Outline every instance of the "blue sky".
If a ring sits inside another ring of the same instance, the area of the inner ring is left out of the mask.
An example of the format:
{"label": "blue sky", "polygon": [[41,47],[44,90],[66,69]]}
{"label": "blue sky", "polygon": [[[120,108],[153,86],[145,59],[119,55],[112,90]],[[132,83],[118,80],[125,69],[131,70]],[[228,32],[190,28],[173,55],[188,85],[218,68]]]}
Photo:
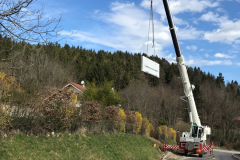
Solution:
{"label": "blue sky", "polygon": [[[147,53],[147,45],[149,45],[148,55],[154,54],[151,47],[151,43],[152,34],[150,34],[150,40],[148,43],[148,33],[150,10],[150,0],[95,0],[40,0],[33,4],[33,7],[44,6],[46,13],[45,17],[58,17],[61,12],[64,20],[61,23],[63,29],[61,33],[63,36],[70,35],[71,39],[67,39],[60,42],[62,44],[68,43],[69,45],[82,46],[83,48],[109,51],[113,52],[118,50],[127,51],[131,53]],[[239,72],[240,68],[240,0],[169,0],[170,9],[172,14],[181,50],[185,58],[187,65],[200,67],[203,71],[212,73],[213,75],[218,76],[219,72],[223,73],[226,82],[236,79],[240,84],[240,76]],[[175,57],[175,52],[173,46],[163,5],[161,0],[153,0],[154,19],[155,29],[155,52],[158,57],[167,59],[171,63]]]}

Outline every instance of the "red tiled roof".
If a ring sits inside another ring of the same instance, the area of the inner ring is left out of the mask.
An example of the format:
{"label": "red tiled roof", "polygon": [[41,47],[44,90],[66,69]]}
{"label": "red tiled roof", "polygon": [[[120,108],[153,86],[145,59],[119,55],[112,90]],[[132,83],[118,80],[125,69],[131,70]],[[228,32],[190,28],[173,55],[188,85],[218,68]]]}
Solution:
{"label": "red tiled roof", "polygon": [[71,85],[76,88],[82,91],[84,91],[86,89],[80,85],[76,83],[71,82],[67,84],[63,87],[62,88],[62,89],[70,85]]}
{"label": "red tiled roof", "polygon": [[[61,88],[63,89],[68,86],[71,85],[76,88],[80,90],[80,91],[84,91],[86,89],[80,85],[76,83],[71,82],[67,84],[63,87]],[[44,99],[45,100],[52,96],[53,94],[49,96]],[[55,94],[55,93],[54,92],[54,94]]]}
{"label": "red tiled roof", "polygon": [[239,121],[240,121],[240,117],[236,117],[235,119]]}

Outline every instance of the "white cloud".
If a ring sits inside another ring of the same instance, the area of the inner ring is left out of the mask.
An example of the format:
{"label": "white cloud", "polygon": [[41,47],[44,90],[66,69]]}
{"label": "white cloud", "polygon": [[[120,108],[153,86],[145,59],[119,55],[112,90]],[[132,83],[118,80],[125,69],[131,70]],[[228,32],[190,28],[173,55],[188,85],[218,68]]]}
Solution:
{"label": "white cloud", "polygon": [[[95,43],[111,47],[116,48],[123,48],[124,46],[125,45],[120,43],[116,40],[117,41],[110,41],[106,39],[108,38],[112,39],[111,37],[107,36],[103,39],[96,38],[98,37],[96,36],[95,35],[88,32],[76,31],[78,30],[70,32],[68,31],[61,31],[60,33],[61,35],[74,37],[73,41],[74,40],[79,41],[84,41],[88,42]],[[72,32],[74,32],[73,36],[72,34],[71,36]]]}
{"label": "white cloud", "polygon": [[[148,46],[148,54],[151,55],[154,53],[154,49],[152,47],[152,42],[151,40],[153,36],[150,30],[149,41],[148,40],[149,14],[145,9],[140,8],[133,3],[125,3],[115,2],[110,4],[110,12],[103,12],[95,9],[94,19],[104,23],[101,27],[96,27],[92,31],[90,27],[88,32],[79,31],[75,31],[76,34],[72,35],[76,41],[92,43],[105,46],[110,47],[116,50],[121,50],[136,53],[147,53],[147,44]],[[157,57],[167,57],[167,60],[172,61],[173,55],[163,52],[163,48],[169,45],[172,45],[172,41],[168,25],[164,25],[162,21],[154,19],[155,36],[155,49]],[[176,31],[179,39],[179,44],[183,40],[190,40],[201,39],[205,32],[200,31],[193,27],[188,25],[188,24],[184,19],[178,18],[174,16],[175,23],[179,25],[187,25],[185,28],[176,27]],[[217,64],[230,65],[230,61],[215,61],[199,60],[201,61],[195,60],[198,65],[212,65]],[[208,21],[212,22],[213,21],[218,24],[221,22],[218,15],[212,13],[208,13],[208,15],[203,15],[202,20]],[[205,8],[208,7],[214,7],[216,4],[210,2],[205,0],[191,0],[195,3],[199,3],[204,4]],[[185,9],[174,13],[189,12],[199,12],[204,10],[192,9],[192,10],[185,8]],[[169,2],[181,5],[186,3],[186,0],[170,0]],[[197,46],[188,46],[185,48],[195,51],[198,49]],[[159,0],[154,1],[154,7],[158,2],[162,7],[162,2],[163,1]],[[68,35],[71,33],[63,30],[62,35]],[[191,59],[187,62],[191,65]],[[142,5],[147,0],[143,0]],[[210,55],[205,54],[206,58]],[[148,10],[149,8],[149,0],[148,2]],[[215,17],[218,20],[214,20]],[[204,49],[199,50],[203,51]]]}
{"label": "white cloud", "polygon": [[190,0],[192,1],[186,0],[173,0],[170,5],[170,10],[174,12],[172,13],[175,14],[188,11],[193,12],[202,12],[205,8],[210,7],[217,7],[219,4],[216,2],[212,3],[208,1],[204,0]]}
{"label": "white cloud", "polygon": [[208,59],[209,56],[208,52],[207,54],[206,52],[205,57],[207,57]]}
{"label": "white cloud", "polygon": [[189,25],[188,22],[183,20],[184,19],[178,18],[175,16],[173,16],[174,22],[174,24],[179,25],[187,25],[188,26]]}
{"label": "white cloud", "polygon": [[200,48],[200,51],[204,51],[203,47],[201,50]]}
{"label": "white cloud", "polygon": [[192,18],[192,23],[198,25],[198,19],[194,18]]}
{"label": "white cloud", "polygon": [[[174,15],[179,13],[188,12],[201,12],[206,8],[210,7],[211,8],[216,7],[220,4],[218,2],[214,2],[212,3],[208,0],[169,0],[169,6],[172,14]],[[153,3],[153,9],[158,13],[165,17],[165,12],[163,6],[162,0],[154,0]],[[143,0],[141,4],[141,6],[147,9],[149,9],[150,5],[150,1],[148,0]]]}
{"label": "white cloud", "polygon": [[215,22],[222,23],[228,19],[226,16],[222,17],[219,17],[219,14],[214,14],[214,13],[210,11],[207,13],[202,15],[199,19],[204,21]]}
{"label": "white cloud", "polygon": [[197,50],[197,46],[186,46],[186,49],[196,51]]}
{"label": "white cloud", "polygon": [[21,8],[21,11],[23,12],[27,12],[30,11],[26,8]]}
{"label": "white cloud", "polygon": [[[234,1],[232,0],[216,0],[219,1]],[[240,2],[240,0],[235,0],[236,2]]]}
{"label": "white cloud", "polygon": [[227,14],[227,11],[225,9],[221,8],[217,8],[216,11],[221,12]]}
{"label": "white cloud", "polygon": [[231,0],[216,0],[219,1],[233,1]]}
{"label": "white cloud", "polygon": [[[101,25],[101,27],[95,28],[91,32],[91,27],[89,28],[89,32],[75,31],[76,34],[72,35],[76,41],[87,42],[98,44],[113,48],[117,50],[126,50],[130,52],[137,53],[147,53],[147,43],[148,45],[148,53],[153,55],[154,51],[151,44],[148,43],[149,16],[149,12],[137,6],[133,3],[125,3],[115,2],[110,4],[110,12],[104,12],[97,10],[93,14],[93,18],[101,22],[105,23],[105,25]],[[170,34],[168,25],[164,25],[162,21],[158,20],[154,20],[154,31],[155,45],[155,49],[157,56],[161,57],[166,55],[162,51],[163,48],[169,45],[172,45],[172,39]],[[195,39],[200,38],[203,33],[202,31],[199,31],[195,28],[189,26],[187,22],[180,18],[175,17],[176,19],[176,24],[188,26],[184,28],[180,28],[176,27],[176,31],[181,44],[181,40],[191,40]],[[153,36],[150,29],[149,42]],[[67,35],[70,33],[65,31],[61,35]],[[158,0],[153,4],[162,2]],[[172,2],[176,2],[175,0]]]}
{"label": "white cloud", "polygon": [[[135,5],[134,3],[125,3],[115,2],[110,4],[110,12],[103,12],[99,11],[97,14],[93,14],[93,17],[101,22],[103,22],[106,24],[91,31],[91,28],[89,28],[89,32],[75,31],[76,34],[72,35],[76,41],[87,42],[98,44],[113,48],[117,50],[121,50],[136,53],[147,53],[147,43],[148,45],[148,54],[154,54],[154,50],[151,43],[150,45],[148,42],[149,14]],[[157,57],[161,57],[165,54],[162,51],[162,47],[172,44],[171,36],[169,31],[169,27],[164,25],[159,21],[154,20],[154,24],[155,30],[154,29],[155,45],[155,49]],[[153,36],[150,30],[149,41],[151,42]],[[62,32],[62,35],[67,35],[70,33],[65,31],[66,32]]]}
{"label": "white cloud", "polygon": [[214,56],[214,57],[221,58],[234,58],[236,56],[232,56],[220,53],[216,53]]}
{"label": "white cloud", "polygon": [[236,63],[237,66],[240,66],[240,63]]}
{"label": "white cloud", "polygon": [[169,63],[176,63],[176,58],[177,57],[173,56],[173,54],[170,54],[165,57],[166,59],[166,61],[167,59]]}
{"label": "white cloud", "polygon": [[204,39],[205,39],[211,42],[217,42],[232,43],[240,38],[240,21],[238,18],[236,21],[232,21],[227,18],[229,17],[224,16],[220,16],[217,14],[212,13],[214,12],[208,12],[200,17],[199,19],[205,21],[212,22],[219,26],[219,29],[216,29],[210,32],[206,32],[204,35]]}
{"label": "white cloud", "polygon": [[127,8],[131,8],[135,6],[134,3],[135,2],[129,3],[122,3],[118,2],[114,2],[112,3],[111,4],[111,10],[114,11],[115,11]]}
{"label": "white cloud", "polygon": [[94,14],[96,14],[100,11],[98,10],[96,10],[95,9]]}
{"label": "white cloud", "polygon": [[182,40],[191,40],[200,38],[204,32],[202,31],[197,30],[196,28],[191,27],[188,27],[180,29],[176,28],[176,32],[179,39]]}
{"label": "white cloud", "polygon": [[171,60],[175,58],[176,59],[176,57],[174,57],[172,53],[170,54],[167,56],[166,55],[166,59],[171,59]]}
{"label": "white cloud", "polygon": [[189,59],[191,60],[187,60],[186,63],[187,65],[196,66],[207,66],[211,65],[209,66],[214,65],[232,65],[233,63],[229,60],[216,60],[212,61],[199,59]]}

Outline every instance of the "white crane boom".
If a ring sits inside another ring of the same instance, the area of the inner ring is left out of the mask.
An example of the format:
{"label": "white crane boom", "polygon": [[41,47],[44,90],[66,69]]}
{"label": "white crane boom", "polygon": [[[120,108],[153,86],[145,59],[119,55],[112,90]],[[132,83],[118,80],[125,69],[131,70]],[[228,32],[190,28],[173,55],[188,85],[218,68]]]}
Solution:
{"label": "white crane boom", "polygon": [[176,58],[182,81],[184,89],[185,96],[187,99],[189,107],[188,112],[189,110],[189,115],[190,123],[194,123],[198,126],[201,126],[201,124],[196,107],[196,106],[193,94],[193,89],[190,83],[188,76],[186,67],[185,62],[183,55],[180,55],[182,56]]}
{"label": "white crane boom", "polygon": [[[168,4],[168,0],[163,0],[163,2],[168,22],[170,31],[174,46],[177,58],[176,58],[182,81],[182,82],[184,89],[185,98],[187,99],[188,106],[189,118],[191,127],[190,132],[183,132],[182,137],[180,137],[180,141],[178,145],[179,146],[171,146],[179,149],[179,153],[184,154],[188,154],[189,152],[197,154],[198,154],[201,158],[206,150],[207,152],[206,147],[210,148],[209,149],[212,154],[212,146],[214,145],[208,146],[206,145],[206,141],[207,135],[211,135],[211,130],[210,128],[206,126],[202,126],[198,114],[193,94],[193,91],[194,87],[190,83],[187,71],[187,69],[183,55],[181,53],[174,26],[170,11]],[[166,149],[166,145],[164,144],[164,145]]]}
{"label": "white crane boom", "polygon": [[177,58],[176,58],[181,77],[185,95],[184,97],[187,99],[188,105],[189,118],[191,126],[191,128],[190,132],[184,132],[182,137],[185,141],[187,137],[189,141],[190,140],[195,142],[200,141],[205,141],[206,139],[206,134],[210,134],[210,132],[211,132],[209,127],[202,126],[198,114],[193,94],[193,89],[194,89],[193,85],[190,84],[189,78],[187,73],[187,69],[183,55],[181,53],[175,29],[170,10],[168,4],[168,0],[163,0],[163,2],[168,22],[170,31],[176,54]]}

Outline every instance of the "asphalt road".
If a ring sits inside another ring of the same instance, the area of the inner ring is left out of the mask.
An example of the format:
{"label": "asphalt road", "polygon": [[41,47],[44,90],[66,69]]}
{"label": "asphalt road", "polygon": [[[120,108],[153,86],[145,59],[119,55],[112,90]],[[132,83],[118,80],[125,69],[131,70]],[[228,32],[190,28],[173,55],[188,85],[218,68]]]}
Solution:
{"label": "asphalt road", "polygon": [[221,150],[214,149],[213,152],[214,156],[210,156],[209,151],[207,154],[203,155],[203,157],[202,158],[197,155],[189,155],[186,157],[179,159],[182,160],[201,160],[199,159],[206,160],[212,159],[219,160],[238,160],[231,155],[234,154],[240,154],[240,152],[233,151],[229,151]]}

